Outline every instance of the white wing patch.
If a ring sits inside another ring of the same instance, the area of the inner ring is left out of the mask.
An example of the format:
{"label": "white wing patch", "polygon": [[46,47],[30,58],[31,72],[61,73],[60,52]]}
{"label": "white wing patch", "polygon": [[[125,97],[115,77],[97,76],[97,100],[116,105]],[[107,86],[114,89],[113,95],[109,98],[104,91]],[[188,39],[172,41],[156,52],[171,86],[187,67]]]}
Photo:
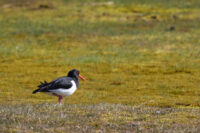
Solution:
{"label": "white wing patch", "polygon": [[72,82],[72,87],[68,89],[61,88],[53,90],[49,90],[51,91],[47,93],[50,93],[52,96],[52,93],[56,93],[56,94],[64,97],[67,96],[71,95],[76,91],[77,87],[74,81],[72,79],[71,84]]}

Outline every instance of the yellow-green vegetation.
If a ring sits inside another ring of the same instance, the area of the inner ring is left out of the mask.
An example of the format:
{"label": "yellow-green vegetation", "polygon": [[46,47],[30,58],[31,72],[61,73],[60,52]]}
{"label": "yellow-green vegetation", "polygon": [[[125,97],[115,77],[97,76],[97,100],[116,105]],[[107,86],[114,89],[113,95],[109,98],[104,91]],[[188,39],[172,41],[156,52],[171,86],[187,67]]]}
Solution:
{"label": "yellow-green vegetation", "polygon": [[[60,111],[67,111],[68,113],[60,114],[59,109],[55,112],[51,111],[49,115],[57,115],[63,119],[67,117],[61,115],[68,115],[76,110],[70,117],[76,117],[80,113],[87,116],[87,110],[91,110],[93,105],[98,108],[105,108],[111,105],[112,109],[104,114],[100,115],[101,111],[94,114],[98,116],[98,122],[95,118],[90,121],[90,127],[93,123],[95,130],[101,130],[103,126],[114,121],[114,125],[109,125],[114,128],[118,124],[120,130],[142,130],[146,127],[155,131],[165,130],[172,124],[174,128],[169,128],[169,132],[177,127],[183,127],[186,131],[196,132],[200,130],[198,127],[200,113],[198,110],[200,106],[200,41],[199,37],[200,33],[200,0],[170,0],[166,1],[162,0],[114,0],[110,1],[102,0],[53,0],[1,0],[0,5],[0,102],[2,106],[0,110],[0,115],[6,118],[10,115],[4,109],[11,113],[15,108],[24,114],[12,113],[18,116],[12,116],[8,121],[0,120],[0,127],[4,126],[9,123],[16,124],[20,124],[20,121],[26,117],[28,107],[36,111],[41,106],[46,106],[44,103],[52,104],[57,102],[57,98],[42,94],[33,95],[32,91],[37,88],[39,82],[45,80],[50,81],[61,76],[65,76],[70,69],[75,68],[79,69],[81,73],[87,80],[87,82],[80,81],[80,87],[75,94],[65,99],[63,107]],[[112,111],[118,109],[118,106],[125,108],[127,104],[131,109],[140,106],[145,106],[141,110],[153,112],[157,109],[172,110],[169,114],[159,115],[157,121],[152,121],[158,117],[148,112],[138,116],[137,111],[132,110],[133,115],[130,112],[119,110],[119,116]],[[11,129],[7,132],[16,132],[14,130],[46,132],[46,128],[35,129],[34,121],[32,126],[17,125],[20,128],[11,128],[15,126],[10,125]],[[49,110],[53,110],[54,106],[49,104],[46,111],[44,107],[44,118],[45,128],[52,124],[50,119],[45,122],[46,117]],[[68,119],[67,125],[72,125],[70,129],[79,121]],[[60,125],[57,132],[67,128]],[[31,113],[31,115],[40,115],[40,112]],[[141,127],[135,126],[135,122],[141,124]],[[77,131],[87,131],[87,126],[81,130]],[[53,122],[60,118],[53,117]],[[5,132],[8,126],[1,130]],[[129,129],[127,123],[132,124]],[[109,103],[109,105],[105,104],[98,105],[101,103]],[[51,132],[55,131],[52,126]],[[195,112],[190,115],[191,110]],[[90,112],[92,117],[94,112]],[[35,121],[37,116],[33,116]],[[104,125],[99,125],[99,121]],[[156,126],[163,126],[163,128]],[[72,110],[66,108],[72,108]]]}

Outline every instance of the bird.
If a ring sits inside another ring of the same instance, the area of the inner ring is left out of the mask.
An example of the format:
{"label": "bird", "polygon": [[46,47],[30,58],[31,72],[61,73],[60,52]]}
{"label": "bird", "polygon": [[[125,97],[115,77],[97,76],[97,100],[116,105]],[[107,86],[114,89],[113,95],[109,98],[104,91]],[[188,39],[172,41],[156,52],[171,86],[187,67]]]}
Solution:
{"label": "bird", "polygon": [[32,93],[34,94],[40,92],[42,92],[50,95],[57,96],[59,104],[62,104],[63,97],[69,96],[73,94],[77,89],[79,85],[79,81],[78,77],[79,78],[85,81],[87,80],[82,76],[80,75],[80,71],[76,69],[73,69],[69,71],[67,76],[61,77],[54,80],[48,83],[47,81],[42,82],[41,81],[39,86],[38,84],[38,89],[34,90]]}

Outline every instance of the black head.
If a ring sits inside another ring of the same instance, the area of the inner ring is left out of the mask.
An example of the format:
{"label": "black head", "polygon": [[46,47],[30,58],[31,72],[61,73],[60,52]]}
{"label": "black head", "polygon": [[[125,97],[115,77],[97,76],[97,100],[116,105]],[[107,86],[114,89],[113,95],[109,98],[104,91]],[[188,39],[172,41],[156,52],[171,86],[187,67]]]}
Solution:
{"label": "black head", "polygon": [[80,74],[79,70],[75,69],[73,69],[69,71],[68,74],[69,77],[74,77],[78,78],[79,72]]}
{"label": "black head", "polygon": [[78,77],[82,79],[83,80],[85,80],[85,78],[80,75],[80,71],[76,69],[73,69],[69,71],[68,74],[69,77],[76,78],[78,79]]}

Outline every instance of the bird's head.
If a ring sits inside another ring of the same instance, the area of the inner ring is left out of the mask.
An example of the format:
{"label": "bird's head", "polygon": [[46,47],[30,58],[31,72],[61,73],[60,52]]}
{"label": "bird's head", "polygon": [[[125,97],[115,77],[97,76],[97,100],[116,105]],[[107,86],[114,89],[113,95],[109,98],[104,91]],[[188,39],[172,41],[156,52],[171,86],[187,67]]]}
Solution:
{"label": "bird's head", "polygon": [[78,78],[78,77],[85,81],[86,79],[82,76],[80,75],[80,71],[76,69],[73,69],[69,71],[68,74],[69,77],[74,77]]}

